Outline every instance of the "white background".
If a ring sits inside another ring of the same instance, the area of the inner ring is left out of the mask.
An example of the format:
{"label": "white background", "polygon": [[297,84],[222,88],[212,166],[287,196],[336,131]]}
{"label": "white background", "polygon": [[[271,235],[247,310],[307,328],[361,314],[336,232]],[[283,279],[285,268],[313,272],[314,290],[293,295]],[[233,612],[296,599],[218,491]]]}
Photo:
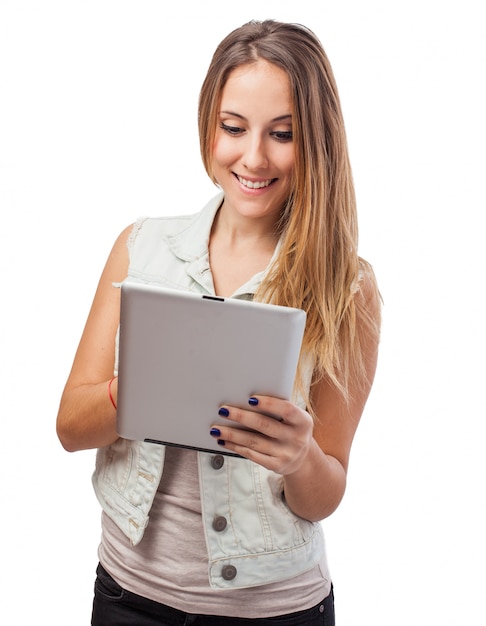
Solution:
{"label": "white background", "polygon": [[313,29],[323,42],[335,70],[346,119],[360,211],[361,253],[375,266],[385,303],[382,347],[376,382],[355,441],[346,497],[339,510],[324,523],[336,593],[338,626],[484,625],[485,547],[484,479],[485,359],[484,249],[485,175],[485,28],[479,1],[411,0],[405,3],[382,0],[195,2],[103,0],[0,0],[0,192],[1,224],[0,265],[2,284],[0,338],[1,466],[1,576],[2,612],[12,624],[88,625],[101,514],[89,484],[95,452],[65,453],[55,437],[55,420],[59,399],[103,264],[118,232],[140,215],[164,215],[197,211],[214,192],[200,164],[196,119],[198,91],[215,46],[229,31],[252,18],[302,22]]}

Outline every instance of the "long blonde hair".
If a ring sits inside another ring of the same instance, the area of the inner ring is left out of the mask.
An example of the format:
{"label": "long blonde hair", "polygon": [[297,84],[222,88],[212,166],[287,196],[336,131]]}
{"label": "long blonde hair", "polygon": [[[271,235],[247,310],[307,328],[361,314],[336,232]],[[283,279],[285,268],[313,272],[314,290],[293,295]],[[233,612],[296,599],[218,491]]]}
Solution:
{"label": "long blonde hair", "polygon": [[262,22],[252,21],[231,32],[216,49],[200,93],[198,118],[202,159],[209,176],[214,180],[212,169],[212,152],[222,91],[230,74],[236,67],[263,59],[283,69],[289,77],[293,104],[292,119],[293,141],[295,148],[295,167],[292,192],[282,210],[280,223],[281,243],[278,256],[256,295],[258,299],[303,309],[308,313],[302,353],[312,357],[315,367],[315,381],[325,377],[349,400],[350,385],[364,386],[366,382],[363,354],[363,337],[378,337],[379,321],[369,313],[360,286],[362,277],[377,295],[377,287],[371,267],[358,256],[358,232],[355,195],[342,112],[332,68],[320,42],[311,30],[301,25],[267,20]]}

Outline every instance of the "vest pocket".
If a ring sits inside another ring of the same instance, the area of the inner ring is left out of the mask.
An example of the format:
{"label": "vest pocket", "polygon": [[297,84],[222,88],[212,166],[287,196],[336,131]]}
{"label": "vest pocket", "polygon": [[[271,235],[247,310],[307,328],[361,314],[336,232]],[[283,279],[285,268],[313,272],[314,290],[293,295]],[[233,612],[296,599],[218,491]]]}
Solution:
{"label": "vest pocket", "polygon": [[103,450],[104,456],[103,471],[101,477],[102,481],[115,489],[119,492],[123,493],[126,489],[132,466],[133,460],[133,450],[130,441],[121,438]]}

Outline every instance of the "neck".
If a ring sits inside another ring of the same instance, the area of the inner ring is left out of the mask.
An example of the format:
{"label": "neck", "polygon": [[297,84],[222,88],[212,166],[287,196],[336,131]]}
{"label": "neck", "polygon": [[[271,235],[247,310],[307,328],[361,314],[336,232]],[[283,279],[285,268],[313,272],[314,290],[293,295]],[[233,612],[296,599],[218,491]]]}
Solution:
{"label": "neck", "polygon": [[263,218],[246,218],[242,216],[230,214],[225,210],[224,203],[216,215],[213,225],[211,235],[211,240],[216,239],[225,245],[235,249],[242,247],[254,246],[264,250],[274,250],[279,237],[276,231],[276,226],[274,220]]}

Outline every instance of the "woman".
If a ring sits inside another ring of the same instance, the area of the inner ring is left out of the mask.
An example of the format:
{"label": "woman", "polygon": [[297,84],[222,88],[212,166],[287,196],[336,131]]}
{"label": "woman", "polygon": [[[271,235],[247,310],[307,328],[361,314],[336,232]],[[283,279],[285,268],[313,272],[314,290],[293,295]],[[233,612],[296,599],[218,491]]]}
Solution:
{"label": "woman", "polygon": [[[202,158],[209,176],[222,191],[197,214],[181,217],[140,220],[119,235],[105,266],[61,401],[57,424],[59,438],[67,450],[98,448],[93,484],[104,512],[93,611],[93,624],[236,624],[240,623],[334,624],[333,594],[319,521],[332,514],[343,498],[351,444],[373,381],[376,364],[380,321],[379,293],[370,266],[358,256],[355,200],[340,104],[331,68],[319,41],[311,31],[298,25],[269,21],[251,22],[229,34],[217,48],[200,93],[199,126]],[[215,437],[222,449],[238,453],[244,459],[119,439],[116,430],[116,337],[119,320],[119,285],[125,278],[227,297],[249,298],[306,309],[307,319],[303,348],[292,402],[261,396],[249,398],[249,411],[227,406],[219,408],[227,423],[213,427],[207,437]],[[242,423],[254,432],[232,427]],[[266,414],[281,416],[281,423]]]}

